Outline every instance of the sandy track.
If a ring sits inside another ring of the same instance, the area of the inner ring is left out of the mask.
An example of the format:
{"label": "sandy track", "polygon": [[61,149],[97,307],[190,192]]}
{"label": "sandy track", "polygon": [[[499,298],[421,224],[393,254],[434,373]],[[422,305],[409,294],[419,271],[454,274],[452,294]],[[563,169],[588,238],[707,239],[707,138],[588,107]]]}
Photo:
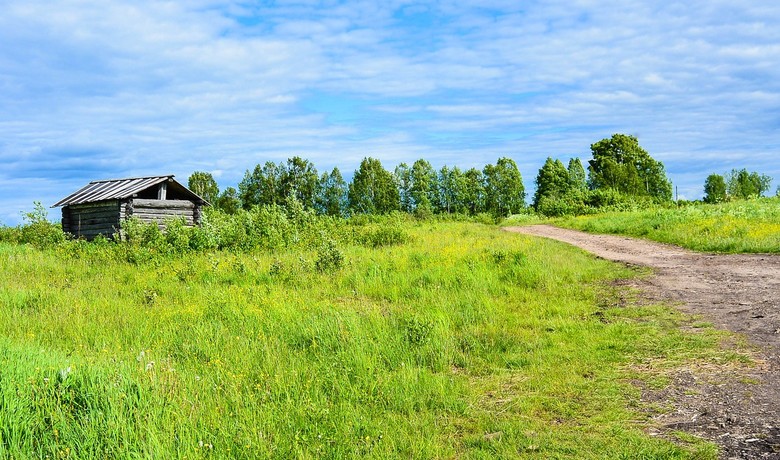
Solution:
{"label": "sandy track", "polygon": [[661,392],[644,391],[644,399],[669,402],[675,406],[675,411],[656,417],[663,431],[678,430],[691,432],[711,440],[721,447],[721,457],[747,459],[780,458],[780,255],[717,255],[692,252],[678,247],[620,236],[591,234],[544,225],[506,227],[507,231],[555,239],[577,246],[602,258],[631,265],[651,267],[655,275],[640,282],[642,290],[649,298],[673,302],[685,312],[698,315],[717,326],[743,335],[758,348],[756,368],[736,375],[728,370],[713,370],[705,376],[698,372],[681,372],[669,388]]}

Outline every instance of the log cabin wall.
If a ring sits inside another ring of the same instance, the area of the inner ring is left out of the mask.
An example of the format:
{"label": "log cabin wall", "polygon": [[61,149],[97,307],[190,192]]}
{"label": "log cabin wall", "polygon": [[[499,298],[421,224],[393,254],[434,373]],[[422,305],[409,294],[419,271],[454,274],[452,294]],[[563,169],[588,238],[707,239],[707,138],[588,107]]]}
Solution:
{"label": "log cabin wall", "polygon": [[99,234],[106,236],[111,236],[120,226],[121,215],[120,210],[120,205],[118,200],[110,200],[101,202],[79,204],[64,206],[62,210],[62,225],[63,231],[70,233],[77,237],[85,238],[91,240]]}
{"label": "log cabin wall", "polygon": [[125,218],[135,217],[146,223],[156,222],[164,227],[164,220],[183,217],[187,226],[194,226],[199,224],[199,206],[192,202],[187,200],[159,200],[134,198],[127,201],[125,208]]}

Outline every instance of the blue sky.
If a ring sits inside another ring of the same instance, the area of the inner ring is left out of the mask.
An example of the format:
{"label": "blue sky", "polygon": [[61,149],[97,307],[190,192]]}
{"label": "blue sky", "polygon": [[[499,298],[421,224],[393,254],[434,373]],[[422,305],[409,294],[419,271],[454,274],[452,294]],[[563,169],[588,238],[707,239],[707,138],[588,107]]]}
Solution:
{"label": "blue sky", "polygon": [[378,157],[388,169],[423,157],[438,166],[481,167],[505,155],[517,161],[528,189],[546,157],[589,159],[591,144],[616,132],[638,135],[641,145],[665,166],[681,197],[700,198],[706,175],[743,167],[773,176],[772,194],[780,180],[780,2],[763,0],[749,2],[703,1],[533,1],[501,0],[416,2],[400,0],[372,1],[223,1],[3,0],[0,18],[0,224],[15,225],[36,199],[48,206],[91,180],[172,173],[183,182],[195,169],[213,173],[221,187],[235,186],[253,165],[302,155],[323,172],[337,166],[349,176],[364,156]]}

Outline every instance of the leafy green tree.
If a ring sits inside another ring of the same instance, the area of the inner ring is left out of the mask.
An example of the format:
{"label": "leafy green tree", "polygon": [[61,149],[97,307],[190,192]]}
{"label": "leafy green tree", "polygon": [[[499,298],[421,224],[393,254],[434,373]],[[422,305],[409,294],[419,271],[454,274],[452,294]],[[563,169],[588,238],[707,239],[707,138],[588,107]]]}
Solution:
{"label": "leafy green tree", "polygon": [[765,192],[769,190],[772,178],[769,176],[755,172],[749,172],[745,169],[738,170],[734,169],[725,178],[727,186],[727,192],[730,197],[738,199],[747,199],[762,196]]}
{"label": "leafy green tree", "polygon": [[475,168],[471,168],[464,173],[464,177],[462,199],[462,203],[468,213],[472,215],[475,215],[485,211],[485,182],[483,172]]}
{"label": "leafy green tree", "polygon": [[260,205],[267,205],[274,204],[283,205],[285,196],[282,187],[282,177],[285,169],[283,164],[278,164],[268,161],[262,166],[257,164],[252,172],[247,170],[242,181],[238,184],[239,188],[239,195],[243,209],[250,209],[255,206]]}
{"label": "leafy green tree", "polygon": [[195,171],[188,177],[188,188],[202,198],[212,204],[214,204],[218,197],[219,193],[219,189],[216,182],[211,173],[199,171]]}
{"label": "leafy green tree", "polygon": [[444,213],[460,213],[465,212],[464,198],[466,186],[466,179],[462,171],[457,167],[450,168],[445,165],[441,169],[438,174],[437,211]]}
{"label": "leafy green tree", "polygon": [[705,194],[703,201],[707,203],[716,203],[725,201],[727,197],[727,189],[725,179],[722,175],[716,174],[711,174],[705,179],[704,190]]}
{"label": "leafy green tree", "polygon": [[545,163],[539,171],[535,181],[537,187],[533,199],[532,206],[538,211],[541,198],[560,198],[570,193],[572,188],[569,172],[560,160],[554,160],[549,156]]}
{"label": "leafy green tree", "polygon": [[228,214],[234,214],[241,208],[241,202],[237,190],[233,187],[227,187],[218,197],[216,200],[215,207]]}
{"label": "leafy green tree", "polygon": [[307,209],[314,209],[319,181],[317,170],[311,162],[295,155],[294,157],[288,159],[286,166],[281,165],[278,167],[279,171],[280,193],[277,203],[282,204],[288,196],[292,196]]}
{"label": "leafy green tree", "polygon": [[521,174],[514,160],[505,157],[499,159],[495,165],[486,165],[483,170],[485,181],[485,207],[486,211],[497,217],[507,216],[511,214],[519,213],[524,207],[525,192]]}
{"label": "leafy green tree", "polygon": [[582,191],[584,192],[587,188],[586,172],[579,158],[572,158],[569,162],[567,168],[570,183],[573,190]]}
{"label": "leafy green tree", "polygon": [[400,210],[408,213],[412,213],[414,208],[414,203],[411,192],[412,180],[411,170],[405,162],[403,162],[397,166],[394,171],[394,178],[399,192],[400,206]]}
{"label": "leafy green tree", "polygon": [[419,158],[412,166],[411,171],[411,184],[410,191],[414,206],[415,212],[427,215],[432,214],[437,187],[436,183],[437,179],[436,172],[428,161]]}
{"label": "leafy green tree", "polygon": [[601,140],[591,145],[593,159],[589,161],[589,182],[592,189],[610,188],[624,194],[638,196],[648,196],[660,201],[670,201],[672,196],[672,186],[665,173],[663,164],[655,160],[640,146],[636,137],[622,134],[615,134],[610,138]]}
{"label": "leafy green tree", "polygon": [[325,171],[321,176],[319,184],[318,209],[320,213],[332,216],[342,216],[346,215],[347,207],[347,196],[348,188],[338,168],[334,167],[330,174]]}
{"label": "leafy green tree", "polygon": [[384,214],[400,209],[400,202],[399,193],[392,174],[383,167],[378,159],[368,157],[363,159],[348,188],[349,207],[352,214]]}

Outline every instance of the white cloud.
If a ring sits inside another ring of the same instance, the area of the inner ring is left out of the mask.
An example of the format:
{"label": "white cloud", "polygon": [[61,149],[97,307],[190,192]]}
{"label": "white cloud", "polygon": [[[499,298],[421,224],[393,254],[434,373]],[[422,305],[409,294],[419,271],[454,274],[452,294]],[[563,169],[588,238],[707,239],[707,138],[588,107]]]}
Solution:
{"label": "white cloud", "polygon": [[[593,1],[526,3],[504,0],[469,2],[355,1],[247,3],[219,0],[181,2],[8,0],[0,22],[0,54],[0,159],[6,167],[0,173],[4,182],[34,180],[39,185],[26,195],[11,187],[0,207],[0,222],[34,199],[54,201],[74,182],[108,176],[169,172],[185,176],[195,169],[220,171],[220,186],[234,185],[253,164],[301,154],[323,170],[338,166],[351,173],[364,155],[379,156],[388,168],[423,157],[435,163],[468,166],[491,162],[501,155],[514,156],[529,186],[546,156],[588,156],[590,143],[616,132],[641,133],[640,141],[694,197],[708,173],[739,164],[779,177],[780,113],[780,6],[766,0],[738,6],[725,1],[655,2],[634,0],[611,5]],[[308,102],[322,95],[328,96],[313,109]]]}

